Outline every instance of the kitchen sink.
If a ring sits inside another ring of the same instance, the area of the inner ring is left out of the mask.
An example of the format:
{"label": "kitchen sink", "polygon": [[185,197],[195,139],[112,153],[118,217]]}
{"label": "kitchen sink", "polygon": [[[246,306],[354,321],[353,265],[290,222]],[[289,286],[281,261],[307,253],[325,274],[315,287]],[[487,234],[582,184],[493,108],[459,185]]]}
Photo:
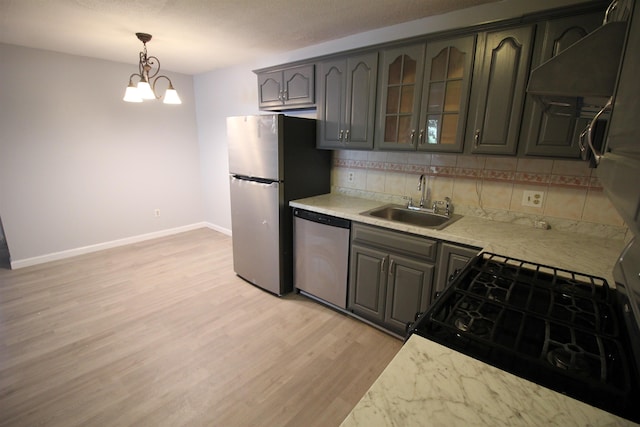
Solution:
{"label": "kitchen sink", "polygon": [[439,230],[443,229],[462,217],[454,214],[450,216],[439,214],[425,210],[414,210],[400,205],[391,204],[360,213],[362,215],[379,218],[391,221],[422,227]]}

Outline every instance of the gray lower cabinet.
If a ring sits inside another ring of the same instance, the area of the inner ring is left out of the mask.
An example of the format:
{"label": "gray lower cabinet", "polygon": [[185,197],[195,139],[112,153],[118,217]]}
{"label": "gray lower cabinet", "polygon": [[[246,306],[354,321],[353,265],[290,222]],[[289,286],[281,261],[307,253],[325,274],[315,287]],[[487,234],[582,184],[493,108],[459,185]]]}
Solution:
{"label": "gray lower cabinet", "polygon": [[467,124],[466,139],[470,154],[497,154],[512,155],[516,153],[521,124],[526,85],[528,78],[534,25],[528,25],[502,30],[479,33],[476,48],[476,65],[473,75],[470,104]]}
{"label": "gray lower cabinet", "polygon": [[281,110],[297,108],[309,108],[315,106],[315,68],[314,64],[307,64],[283,69],[257,72],[258,86],[259,108],[263,110],[273,110],[277,111]]}
{"label": "gray lower cabinet", "polygon": [[318,130],[317,147],[325,149],[369,149],[373,148],[378,60],[378,52],[373,52],[359,55],[323,61],[318,66],[318,93],[317,108]]}
{"label": "gray lower cabinet", "polygon": [[435,283],[433,297],[434,299],[437,293],[443,291],[453,277],[465,267],[469,260],[479,253],[481,249],[479,248],[467,247],[449,243],[442,243],[439,252],[439,256],[437,274],[437,279]]}
{"label": "gray lower cabinet", "polygon": [[370,320],[379,322],[383,322],[385,312],[384,308],[387,283],[387,277],[385,265],[388,265],[388,253],[383,251],[377,250],[364,246],[354,244],[351,246],[349,292],[349,309],[355,313]]}
{"label": "gray lower cabinet", "polygon": [[437,249],[437,242],[426,238],[357,223],[353,223],[349,281],[349,308],[353,313],[376,323],[397,334],[404,335],[407,323],[413,321],[417,313],[426,310],[431,300]]}
{"label": "gray lower cabinet", "polygon": [[[589,119],[554,115],[550,114],[531,96],[527,95],[525,105],[520,144],[525,155],[576,158],[580,158],[579,135],[588,123]],[[533,58],[532,69],[553,57],[601,25],[602,21],[602,12],[593,14],[574,16],[547,21],[538,25]]]}
{"label": "gray lower cabinet", "polygon": [[389,259],[389,268],[384,321],[389,328],[401,334],[405,334],[407,324],[415,320],[416,314],[425,311],[431,301],[432,288],[435,266],[431,263],[392,254]]}

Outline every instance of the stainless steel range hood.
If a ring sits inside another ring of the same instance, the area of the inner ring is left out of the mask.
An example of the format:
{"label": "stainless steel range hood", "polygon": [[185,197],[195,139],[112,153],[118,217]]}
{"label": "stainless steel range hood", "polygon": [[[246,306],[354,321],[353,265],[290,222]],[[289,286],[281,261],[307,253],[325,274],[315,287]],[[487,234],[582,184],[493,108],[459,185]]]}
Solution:
{"label": "stainless steel range hood", "polygon": [[544,105],[546,110],[552,114],[590,117],[603,106],[613,94],[620,63],[628,22],[614,21],[603,25],[549,60],[532,70],[527,90],[531,94]]}

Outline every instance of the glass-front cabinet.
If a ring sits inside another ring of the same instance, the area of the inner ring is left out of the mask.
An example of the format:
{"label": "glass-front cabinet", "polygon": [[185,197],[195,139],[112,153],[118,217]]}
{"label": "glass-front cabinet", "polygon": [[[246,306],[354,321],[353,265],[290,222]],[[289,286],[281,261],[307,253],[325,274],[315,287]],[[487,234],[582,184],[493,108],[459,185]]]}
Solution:
{"label": "glass-front cabinet", "polygon": [[376,131],[376,147],[380,149],[460,152],[463,148],[466,112],[468,103],[475,39],[475,35],[447,40],[441,40],[383,51],[381,59],[381,78],[379,82],[379,111]]}
{"label": "glass-front cabinet", "polygon": [[421,43],[400,48],[385,50],[381,52],[381,76],[378,90],[380,107],[376,129],[375,145],[382,149],[407,150],[415,150],[416,146],[420,103],[420,95],[422,81],[424,60],[425,44]]}
{"label": "glass-front cabinet", "polygon": [[470,79],[475,41],[474,35],[462,38],[434,42],[427,44],[426,55],[425,74],[423,87],[418,150],[460,152],[463,148],[466,113],[468,104],[470,85]]}

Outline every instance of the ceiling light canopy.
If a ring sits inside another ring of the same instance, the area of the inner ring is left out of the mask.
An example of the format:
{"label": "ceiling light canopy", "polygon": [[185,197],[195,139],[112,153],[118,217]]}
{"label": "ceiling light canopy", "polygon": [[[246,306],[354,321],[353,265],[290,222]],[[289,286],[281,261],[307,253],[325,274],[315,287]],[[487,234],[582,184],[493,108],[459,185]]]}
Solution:
{"label": "ceiling light canopy", "polygon": [[[144,33],[136,33],[137,38],[142,42],[144,47],[143,51],[139,53],[139,72],[131,75],[129,81],[123,100],[127,102],[140,102],[151,99],[160,99],[161,97],[157,95],[156,88],[156,83],[161,79],[166,79],[168,82],[168,87],[164,95],[163,100],[164,104],[181,104],[181,101],[169,78],[164,75],[158,75],[160,68],[160,62],[156,56],[147,56],[146,43],[151,40],[152,35]],[[133,84],[136,76],[138,80],[137,84]]]}

